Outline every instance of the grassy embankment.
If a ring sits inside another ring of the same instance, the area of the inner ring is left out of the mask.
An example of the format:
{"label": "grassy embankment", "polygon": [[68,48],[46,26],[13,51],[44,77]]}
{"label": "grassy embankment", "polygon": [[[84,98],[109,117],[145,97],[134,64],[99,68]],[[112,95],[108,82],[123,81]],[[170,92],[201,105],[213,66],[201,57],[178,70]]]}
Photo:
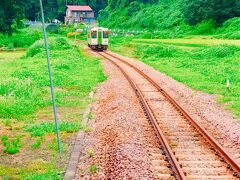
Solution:
{"label": "grassy embankment", "polygon": [[[147,39],[138,39],[131,37],[112,37],[110,50],[120,53],[124,55],[138,58],[142,61],[176,80],[185,84],[194,89],[202,91],[211,94],[217,94],[219,102],[224,103],[226,108],[230,109],[238,116],[240,116],[240,94],[239,90],[240,84],[240,74],[239,70],[240,66],[240,40],[227,40],[209,39],[202,39],[206,37],[191,39],[157,39],[153,40]],[[229,93],[226,89],[226,80],[229,79],[231,84]]]}
{"label": "grassy embankment", "polygon": [[[42,27],[40,26],[38,26],[34,28],[30,27],[20,29],[16,32],[15,32],[10,36],[5,35],[0,33],[0,51],[11,50],[18,48],[26,49],[30,46],[36,41],[41,39],[42,37]],[[53,28],[47,28],[48,36],[53,37],[57,37],[61,36],[66,37],[68,34],[69,33],[74,31],[74,27],[72,26],[68,26],[60,25],[62,26],[57,26]],[[85,30],[81,35],[77,35],[77,38],[84,39],[85,39],[84,34],[86,34]],[[83,28],[83,25],[79,25],[78,28]],[[72,38],[74,38],[74,36],[69,37]]]}
{"label": "grassy embankment", "polygon": [[[90,131],[89,127],[84,127],[81,123],[83,111],[87,104],[92,100],[88,98],[88,93],[95,87],[97,83],[104,81],[106,78],[103,73],[99,60],[95,58],[86,57],[79,49],[79,47],[73,46],[65,38],[59,37],[52,37],[49,39],[53,74],[53,79],[56,89],[56,96],[62,141],[63,155],[62,159],[58,158],[57,145],[55,133],[55,128],[53,119],[47,67],[43,42],[42,40],[36,42],[25,52],[0,52],[0,178],[10,179],[61,179],[63,171],[67,161],[66,157],[69,152],[69,142],[79,129]],[[19,38],[24,43],[32,40]],[[22,44],[17,47],[28,47]]]}
{"label": "grassy embankment", "polygon": [[22,29],[23,30],[18,30],[20,31],[15,33],[11,36],[7,36],[2,34],[0,34],[0,49],[5,50],[5,49],[22,48],[27,48],[35,42],[35,41],[40,39],[41,38],[41,34],[39,30],[37,28],[36,30]]}

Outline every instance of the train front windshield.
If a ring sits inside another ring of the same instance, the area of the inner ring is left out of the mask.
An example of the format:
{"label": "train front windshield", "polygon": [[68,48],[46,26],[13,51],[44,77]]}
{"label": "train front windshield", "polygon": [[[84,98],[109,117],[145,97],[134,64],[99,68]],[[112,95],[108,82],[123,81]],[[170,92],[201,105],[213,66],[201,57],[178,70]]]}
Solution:
{"label": "train front windshield", "polygon": [[108,33],[104,31],[103,32],[103,38],[108,38]]}
{"label": "train front windshield", "polygon": [[95,31],[91,32],[91,38],[97,38],[97,33],[98,32]]}

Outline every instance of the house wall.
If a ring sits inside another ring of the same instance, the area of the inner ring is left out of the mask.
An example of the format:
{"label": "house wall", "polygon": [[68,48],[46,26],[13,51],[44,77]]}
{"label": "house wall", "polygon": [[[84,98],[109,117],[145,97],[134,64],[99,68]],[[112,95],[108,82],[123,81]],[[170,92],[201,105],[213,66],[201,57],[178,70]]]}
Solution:
{"label": "house wall", "polygon": [[93,18],[94,17],[94,13],[93,12],[85,11],[74,11],[71,13],[73,17],[92,17]]}
{"label": "house wall", "polygon": [[72,16],[72,11],[68,10],[66,12],[66,16]]}
{"label": "house wall", "polygon": [[94,12],[92,11],[71,11],[67,9],[66,14],[65,20],[65,24],[71,24],[75,22],[86,22],[90,23],[94,21]]}

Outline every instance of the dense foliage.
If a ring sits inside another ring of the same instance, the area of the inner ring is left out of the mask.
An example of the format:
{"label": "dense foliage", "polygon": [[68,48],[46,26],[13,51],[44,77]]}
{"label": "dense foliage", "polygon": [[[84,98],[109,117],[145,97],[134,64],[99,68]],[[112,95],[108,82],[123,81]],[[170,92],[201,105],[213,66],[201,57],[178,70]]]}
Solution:
{"label": "dense foliage", "polygon": [[[132,29],[147,29],[151,31],[160,30],[161,32],[161,37],[173,37],[185,35],[187,33],[192,34],[205,33],[211,33],[217,26],[221,26],[228,19],[240,16],[240,0],[170,0],[172,1],[164,0],[86,0],[43,0],[43,3],[45,11],[46,20],[59,19],[63,22],[66,8],[66,3],[72,5],[90,5],[94,10],[96,15],[99,16],[98,20],[102,26],[106,26],[111,28]],[[39,1],[37,0],[0,0],[0,32],[11,34],[13,33],[14,29],[21,27],[21,19],[26,18],[30,20],[41,20],[40,14]],[[196,28],[192,26],[197,24]]]}
{"label": "dense foliage", "polygon": [[214,32],[215,28],[220,26],[227,20],[231,18],[240,16],[240,4],[238,0],[171,0],[173,1],[161,0],[155,2],[151,0],[147,1],[139,0],[132,1],[118,0],[110,0],[107,7],[101,11],[98,20],[102,26],[106,26],[111,28],[126,29],[133,29],[135,30],[146,29],[151,32],[156,31],[161,31],[154,36],[167,37],[180,37],[185,35],[194,34],[208,34]]}
{"label": "dense foliage", "polygon": [[[35,21],[35,20],[39,21],[41,20],[40,11],[40,7],[39,0],[1,0],[0,3],[0,32],[6,33],[11,35],[14,31],[15,30],[20,28],[24,25],[23,24],[21,20],[25,18],[29,20]],[[47,21],[53,20],[54,19],[58,19],[62,21],[64,20],[65,13],[66,7],[66,3],[69,5],[90,5],[94,10],[96,15],[101,9],[106,8],[107,2],[106,0],[43,0],[43,4],[45,13],[45,17]]]}
{"label": "dense foliage", "polygon": [[19,24],[19,20],[24,17],[24,10],[22,9],[25,5],[25,2],[28,0],[24,0],[22,1],[16,2],[13,0],[1,0],[0,3],[0,32],[3,32],[11,34],[13,30],[12,30],[13,28],[11,27],[14,21],[15,21],[16,24]]}
{"label": "dense foliage", "polygon": [[239,31],[240,23],[240,18],[234,18],[230,19],[224,22],[222,27],[217,29],[215,33],[216,34],[218,35],[216,37],[232,39],[240,39],[240,29]]}
{"label": "dense foliage", "polygon": [[[67,1],[68,5],[84,5],[89,4],[89,0],[49,0],[43,0],[44,9],[45,11],[45,15],[47,20],[58,19],[62,21],[64,20],[64,18],[66,7],[66,3]],[[25,13],[27,19],[33,20],[38,19],[36,20],[40,20],[39,13],[40,9],[39,4],[39,0],[33,0],[31,3],[31,1],[27,4],[29,4],[29,7]]]}
{"label": "dense foliage", "polygon": [[227,19],[232,18],[236,16],[240,16],[240,1],[236,0],[183,0],[183,12],[184,16],[189,24],[195,25],[203,20],[212,19],[218,23],[216,24],[220,24],[223,22]]}

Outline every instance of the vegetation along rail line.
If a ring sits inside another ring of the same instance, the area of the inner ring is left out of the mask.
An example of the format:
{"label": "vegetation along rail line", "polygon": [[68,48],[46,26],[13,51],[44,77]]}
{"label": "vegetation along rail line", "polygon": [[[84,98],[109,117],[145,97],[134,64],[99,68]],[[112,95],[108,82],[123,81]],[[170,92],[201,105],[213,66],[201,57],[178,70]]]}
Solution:
{"label": "vegetation along rail line", "polygon": [[[176,178],[180,179],[198,179],[201,177],[211,179],[231,179],[240,178],[240,167],[234,160],[212,136],[183,109],[176,100],[175,100],[151,78],[136,67],[122,58],[120,58],[107,52],[100,53],[100,55],[114,63],[122,72],[136,92],[148,117],[150,120],[163,147],[165,153]],[[161,108],[167,108],[164,113],[166,115],[161,115]],[[157,101],[150,98],[147,97],[158,97]],[[147,87],[151,90],[147,92],[143,89]],[[161,104],[160,108],[157,107],[157,104]],[[142,83],[144,86],[140,87]],[[172,132],[170,130],[174,128]]]}

